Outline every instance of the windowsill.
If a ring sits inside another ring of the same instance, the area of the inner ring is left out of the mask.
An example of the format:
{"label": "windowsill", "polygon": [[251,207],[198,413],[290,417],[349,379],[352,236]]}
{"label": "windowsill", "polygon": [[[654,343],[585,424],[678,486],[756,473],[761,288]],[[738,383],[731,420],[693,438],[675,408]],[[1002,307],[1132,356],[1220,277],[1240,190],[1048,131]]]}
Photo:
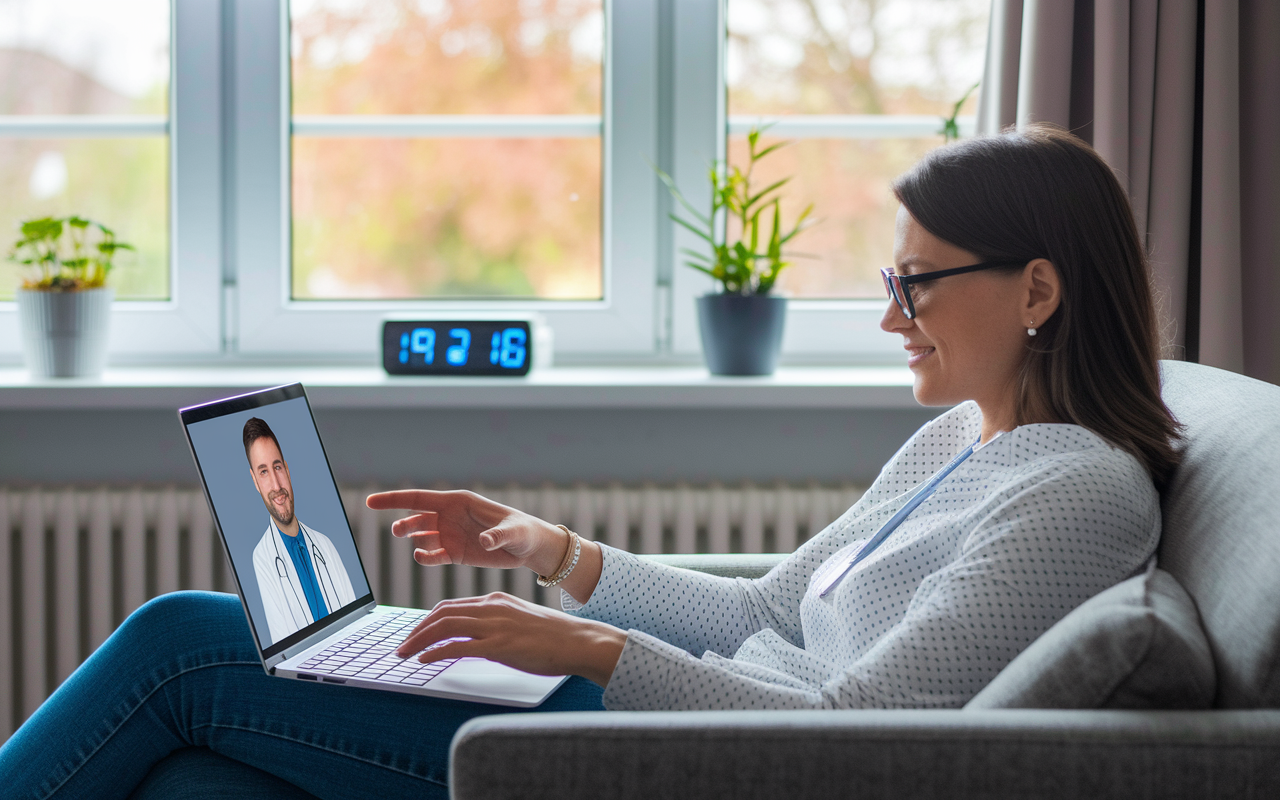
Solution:
{"label": "windowsill", "polygon": [[196,367],[126,367],[109,369],[100,379],[65,379],[33,381],[25,369],[0,368],[0,409],[173,409],[257,389],[297,381],[304,383],[313,406],[324,408],[769,408],[919,408],[912,395],[912,375],[906,367],[783,367],[774,376],[744,378],[712,377],[702,367],[554,367],[535,372],[525,378],[435,378],[391,377],[376,367],[328,366],[226,366]]}

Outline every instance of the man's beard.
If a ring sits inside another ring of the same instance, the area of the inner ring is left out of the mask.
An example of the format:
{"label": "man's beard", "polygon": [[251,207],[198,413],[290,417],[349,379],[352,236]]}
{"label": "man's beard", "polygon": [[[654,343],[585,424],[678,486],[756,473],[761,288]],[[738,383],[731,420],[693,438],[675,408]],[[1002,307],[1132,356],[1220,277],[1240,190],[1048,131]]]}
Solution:
{"label": "man's beard", "polygon": [[[288,527],[294,522],[294,506],[292,498],[286,490],[282,489],[276,492],[269,493],[264,502],[271,516],[275,521],[277,526]],[[283,510],[279,514],[273,500],[282,495],[288,499]]]}

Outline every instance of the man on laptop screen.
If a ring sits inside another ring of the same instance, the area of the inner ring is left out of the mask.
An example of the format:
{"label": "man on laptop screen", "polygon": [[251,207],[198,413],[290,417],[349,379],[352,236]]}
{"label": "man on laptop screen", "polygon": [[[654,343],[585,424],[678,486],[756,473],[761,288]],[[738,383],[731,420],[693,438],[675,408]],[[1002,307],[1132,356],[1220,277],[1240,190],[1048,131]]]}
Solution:
{"label": "man on laptop screen", "polygon": [[254,484],[269,513],[268,527],[253,552],[253,562],[272,643],[278,641],[354,601],[355,593],[340,555],[328,537],[304,525],[296,516],[289,467],[276,436],[264,420],[253,416],[244,423],[242,437]]}

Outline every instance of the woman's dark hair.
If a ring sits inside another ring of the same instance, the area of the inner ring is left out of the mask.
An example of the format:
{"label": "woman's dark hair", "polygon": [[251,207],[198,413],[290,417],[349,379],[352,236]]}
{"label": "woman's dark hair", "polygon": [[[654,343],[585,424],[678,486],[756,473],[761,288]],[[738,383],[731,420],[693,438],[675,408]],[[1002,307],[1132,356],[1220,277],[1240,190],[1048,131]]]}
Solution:
{"label": "woman's dark hair", "polygon": [[1048,259],[1056,268],[1061,282],[1061,302],[1054,315],[1040,324],[1036,338],[1028,337],[1027,357],[1021,367],[1018,413],[1020,423],[1041,414],[1085,427],[1143,462],[1158,488],[1165,487],[1179,459],[1173,445],[1180,427],[1160,398],[1159,345],[1149,268],[1126,194],[1105,161],[1083,141],[1057,127],[1036,125],[994,136],[971,139],[935,150],[893,184],[894,193],[914,219],[934,236],[974,254],[980,261]]}

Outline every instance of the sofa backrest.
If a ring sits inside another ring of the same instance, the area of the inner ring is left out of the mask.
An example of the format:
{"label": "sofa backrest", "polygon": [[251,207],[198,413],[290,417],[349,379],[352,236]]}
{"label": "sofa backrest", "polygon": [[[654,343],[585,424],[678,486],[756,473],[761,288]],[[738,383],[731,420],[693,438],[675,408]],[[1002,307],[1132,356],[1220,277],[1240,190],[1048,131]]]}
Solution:
{"label": "sofa backrest", "polygon": [[1158,561],[1162,568],[1174,575],[1197,603],[1219,675],[1215,705],[1227,708],[1280,707],[1280,387],[1217,369],[1189,363],[1162,361],[1163,397],[1177,419],[1185,425],[1183,460],[1162,498],[1163,532]]}

